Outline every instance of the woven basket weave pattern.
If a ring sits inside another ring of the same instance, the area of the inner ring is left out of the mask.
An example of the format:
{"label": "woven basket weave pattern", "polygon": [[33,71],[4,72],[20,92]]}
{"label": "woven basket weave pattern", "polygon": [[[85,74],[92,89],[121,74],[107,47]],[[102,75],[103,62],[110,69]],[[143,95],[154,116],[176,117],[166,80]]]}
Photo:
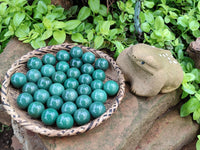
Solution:
{"label": "woven basket weave pattern", "polygon": [[[13,64],[6,74],[5,79],[2,84],[1,93],[1,97],[3,105],[9,115],[23,127],[36,133],[39,133],[50,137],[57,136],[68,136],[80,134],[90,130],[99,125],[106,120],[114,113],[124,97],[125,89],[124,77],[120,69],[114,60],[106,54],[100,51],[95,50],[91,48],[85,47],[80,45],[76,45],[65,43],[64,44],[45,47],[32,51],[27,54],[23,56]],[[109,63],[109,68],[105,71],[106,77],[105,81],[112,80],[116,81],[119,85],[119,89],[118,94],[114,97],[109,97],[105,104],[106,108],[106,112],[99,117],[82,126],[74,126],[70,129],[59,129],[55,127],[46,126],[39,120],[33,119],[28,115],[26,111],[19,109],[16,102],[17,97],[21,92],[20,90],[13,88],[10,84],[10,80],[12,75],[16,72],[21,72],[25,74],[28,70],[26,66],[27,61],[32,57],[42,58],[43,55],[47,53],[51,53],[55,55],[60,50],[65,50],[69,51],[73,46],[78,46],[82,48],[84,52],[88,51],[94,53],[97,58],[101,57],[106,59]]]}

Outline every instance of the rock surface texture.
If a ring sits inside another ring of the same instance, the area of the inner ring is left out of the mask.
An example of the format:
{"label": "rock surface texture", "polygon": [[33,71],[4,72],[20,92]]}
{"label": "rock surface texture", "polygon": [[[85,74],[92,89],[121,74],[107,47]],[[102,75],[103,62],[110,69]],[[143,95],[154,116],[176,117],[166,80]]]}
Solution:
{"label": "rock surface texture", "polygon": [[119,65],[123,72],[125,76],[125,80],[130,82],[131,84],[131,91],[137,95],[142,96],[147,96],[145,97],[153,96],[157,95],[159,92],[163,93],[167,93],[172,91],[176,89],[181,85],[183,78],[183,72],[181,67],[179,63],[173,57],[170,51],[157,48],[144,44],[136,44],[126,49],[121,53],[120,54],[117,59],[117,64]]}
{"label": "rock surface texture", "polygon": [[197,38],[196,41],[191,42],[189,46],[186,51],[188,51],[186,52],[190,55],[188,56],[193,59],[195,63],[195,67],[199,69],[200,69],[200,38]]}

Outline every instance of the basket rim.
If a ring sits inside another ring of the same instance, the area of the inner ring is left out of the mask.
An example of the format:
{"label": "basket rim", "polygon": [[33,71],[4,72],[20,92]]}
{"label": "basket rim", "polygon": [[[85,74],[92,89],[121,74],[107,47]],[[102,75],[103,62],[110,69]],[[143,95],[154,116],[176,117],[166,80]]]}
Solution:
{"label": "basket rim", "polygon": [[[64,44],[49,46],[44,47],[31,51],[24,55],[19,59],[14,62],[11,66],[11,68],[7,71],[2,84],[1,91],[1,99],[3,106],[7,112],[11,117],[14,120],[21,126],[30,131],[44,135],[51,137],[62,136],[70,136],[75,135],[86,132],[90,130],[99,125],[106,120],[111,117],[111,116],[117,109],[123,98],[125,94],[125,81],[124,76],[118,65],[116,63],[113,58],[101,51],[96,50],[92,48],[81,45],[76,45],[72,43],[62,43]],[[69,129],[52,129],[54,128],[49,129],[48,126],[41,126],[33,122],[31,123],[27,121],[26,122],[26,117],[22,118],[21,119],[19,114],[18,116],[17,114],[14,107],[10,105],[7,95],[10,83],[10,79],[13,73],[15,73],[17,68],[21,65],[20,64],[26,63],[25,58],[27,59],[27,55],[30,59],[30,57],[37,57],[37,55],[42,55],[46,53],[46,51],[51,52],[51,50],[59,50],[63,49],[65,50],[70,49],[75,46],[77,46],[91,52],[95,54],[99,57],[107,59],[117,73],[118,75],[119,90],[117,94],[118,95],[113,98],[113,100],[115,100],[111,107],[107,109],[107,111],[99,117],[95,119],[84,125],[76,127],[73,127]]]}

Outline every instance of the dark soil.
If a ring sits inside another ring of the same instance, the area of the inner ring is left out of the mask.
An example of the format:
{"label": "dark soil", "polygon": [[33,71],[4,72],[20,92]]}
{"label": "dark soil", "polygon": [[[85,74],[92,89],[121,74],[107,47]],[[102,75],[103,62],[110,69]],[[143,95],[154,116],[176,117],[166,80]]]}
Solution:
{"label": "dark soil", "polygon": [[6,126],[0,123],[0,150],[15,150],[12,148],[11,147],[12,142],[13,130],[11,126]]}

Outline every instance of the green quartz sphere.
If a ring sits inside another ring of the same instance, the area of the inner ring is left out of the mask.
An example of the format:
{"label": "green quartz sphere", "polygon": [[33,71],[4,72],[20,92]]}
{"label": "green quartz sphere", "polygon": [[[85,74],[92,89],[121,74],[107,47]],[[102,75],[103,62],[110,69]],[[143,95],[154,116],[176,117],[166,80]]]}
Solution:
{"label": "green quartz sphere", "polygon": [[50,96],[49,92],[47,90],[43,89],[39,89],[36,91],[35,92],[33,97],[35,102],[36,101],[43,103],[44,105]]}
{"label": "green quartz sphere", "polygon": [[107,95],[105,91],[101,89],[97,89],[93,91],[91,95],[91,97],[94,102],[97,101],[104,103],[105,103],[107,99]]}
{"label": "green quartz sphere", "polygon": [[80,75],[78,80],[80,84],[88,84],[89,85],[92,81],[92,77],[88,74],[83,74],[81,75]]}
{"label": "green quartz sphere", "polygon": [[75,45],[72,49],[71,47],[70,54],[72,58],[81,58],[83,54],[83,52],[81,48],[76,46]]}
{"label": "green quartz sphere", "polygon": [[56,122],[57,127],[61,129],[68,129],[72,128],[73,124],[74,124],[74,120],[72,116],[70,115],[72,114],[64,113],[62,114],[60,114],[57,119]]}
{"label": "green quartz sphere", "polygon": [[95,80],[99,80],[104,81],[106,76],[104,71],[100,69],[98,69],[94,71],[92,75],[93,79]]}
{"label": "green quartz sphere", "polygon": [[28,93],[21,93],[17,98],[17,104],[19,107],[19,108],[23,109],[27,109],[29,105],[29,104],[33,102],[33,98],[32,95],[31,95]]}
{"label": "green quartz sphere", "polygon": [[52,84],[52,80],[48,77],[43,77],[41,78],[37,81],[37,85],[39,89],[43,89],[48,90],[51,84]]}
{"label": "green quartz sphere", "polygon": [[70,60],[70,67],[80,68],[81,67],[83,63],[81,59],[79,58],[74,58]]}
{"label": "green quartz sphere", "polygon": [[14,73],[11,78],[11,84],[14,86],[12,87],[18,88],[22,88],[20,87],[24,86],[27,81],[27,79],[25,75],[23,73],[17,72],[18,73]]}
{"label": "green quartz sphere", "polygon": [[22,91],[24,93],[28,93],[32,95],[33,95],[38,88],[36,84],[32,82],[28,82],[23,86]]}
{"label": "green quartz sphere", "polygon": [[53,66],[49,64],[45,64],[47,65],[43,65],[41,69],[41,74],[45,77],[51,77],[52,75],[55,71],[55,70],[54,66]]}
{"label": "green quartz sphere", "polygon": [[92,99],[87,95],[80,95],[76,100],[76,104],[78,108],[87,108],[85,109],[89,108],[89,107],[92,103]]}
{"label": "green quartz sphere", "polygon": [[42,113],[45,109],[44,105],[40,102],[32,102],[28,107],[28,115],[29,115],[33,118],[40,118]]}
{"label": "green quartz sphere", "polygon": [[61,71],[66,73],[69,68],[69,64],[68,63],[64,61],[61,61],[56,64],[56,69],[57,71]]}
{"label": "green quartz sphere", "polygon": [[42,122],[46,125],[53,125],[55,123],[58,116],[58,112],[54,109],[52,108],[49,108],[45,109],[42,113],[41,118]]}
{"label": "green quartz sphere", "polygon": [[56,57],[52,54],[49,53],[45,54],[42,58],[42,62],[45,64],[55,65],[56,63]]}
{"label": "green quartz sphere", "polygon": [[97,118],[103,114],[104,112],[105,114],[106,108],[102,102],[94,102],[90,105],[89,110],[90,114],[94,117],[92,118]]}
{"label": "green quartz sphere", "polygon": [[41,74],[39,70],[35,69],[31,69],[27,72],[26,76],[28,81],[31,82],[36,82],[41,78]]}
{"label": "green quartz sphere", "polygon": [[93,80],[90,85],[92,89],[93,90],[98,89],[102,89],[103,87],[103,82],[100,80]]}
{"label": "green quartz sphere", "polygon": [[56,55],[56,59],[59,61],[69,61],[70,57],[69,53],[65,50],[61,50],[59,51],[58,51]]}
{"label": "green quartz sphere", "polygon": [[87,63],[88,64],[84,64],[80,67],[82,68],[80,69],[83,74],[92,74],[94,72],[94,68],[91,64]]}
{"label": "green quartz sphere", "polygon": [[52,95],[54,96],[49,97],[46,104],[48,108],[53,108],[57,110],[58,112],[63,104],[63,102],[62,98],[56,95]]}
{"label": "green quartz sphere", "polygon": [[64,83],[64,87],[67,89],[75,89],[75,91],[78,87],[79,86],[79,82],[74,78],[68,78]]}
{"label": "green quartz sphere", "polygon": [[58,72],[54,72],[52,75],[52,77],[51,77],[53,82],[56,83],[62,83],[60,84],[64,83],[65,79],[66,81],[66,74],[65,73],[61,71],[56,71]]}
{"label": "green quartz sphere", "polygon": [[95,67],[96,69],[100,69],[104,70],[104,71],[108,69],[109,65],[108,61],[106,59],[102,58],[98,58],[95,62]]}
{"label": "green quartz sphere", "polygon": [[75,91],[77,90],[71,89],[67,89],[63,91],[62,96],[63,100],[66,101],[75,101],[78,96],[77,92]]}
{"label": "green quartz sphere", "polygon": [[80,72],[78,68],[73,68],[75,67],[71,68],[67,71],[67,74],[68,78],[73,78],[78,79],[81,73]]}
{"label": "green quartz sphere", "polygon": [[79,95],[90,95],[91,91],[92,91],[90,86],[86,84],[82,84],[78,86],[77,91]]}
{"label": "green quartz sphere", "polygon": [[87,109],[83,108],[80,108],[76,110],[74,114],[74,118],[75,122],[79,125],[83,125],[89,122],[91,117],[89,111]]}
{"label": "green quartz sphere", "polygon": [[51,95],[55,95],[59,96],[63,93],[64,89],[64,86],[62,84],[58,83],[53,83],[55,84],[51,84],[49,88],[49,91]]}
{"label": "green quartz sphere", "polygon": [[38,69],[39,70],[42,66],[43,65],[41,59],[40,59],[36,57],[33,57],[29,59],[27,63],[28,70],[29,69]]}
{"label": "green quartz sphere", "polygon": [[91,52],[85,52],[82,56],[82,61],[85,63],[89,63],[90,64],[94,63],[95,59],[95,55]]}
{"label": "green quartz sphere", "polygon": [[77,110],[77,106],[72,102],[68,101],[69,102],[66,102],[62,105],[61,110],[62,113],[68,113],[72,115],[73,115],[76,110]]}
{"label": "green quartz sphere", "polygon": [[118,83],[112,80],[110,80],[106,82],[105,83],[103,87],[104,91],[110,96],[114,96],[116,93],[117,95],[117,93],[119,89],[119,85],[117,84]]}

